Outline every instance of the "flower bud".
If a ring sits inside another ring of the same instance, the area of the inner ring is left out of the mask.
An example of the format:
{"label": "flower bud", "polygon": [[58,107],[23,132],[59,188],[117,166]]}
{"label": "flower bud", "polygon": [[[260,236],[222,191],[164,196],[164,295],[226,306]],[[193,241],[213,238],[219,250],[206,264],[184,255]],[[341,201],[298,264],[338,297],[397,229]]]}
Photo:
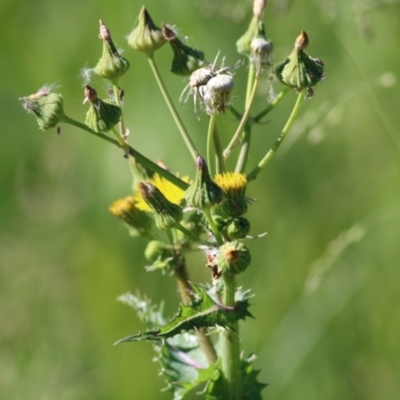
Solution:
{"label": "flower bud", "polygon": [[128,37],[128,44],[135,50],[141,51],[149,55],[150,55],[156,50],[160,48],[166,41],[166,40],[160,28],[157,27],[154,23],[145,7],[142,7],[139,15],[139,19],[138,26],[132,31]]}
{"label": "flower bud", "polygon": [[55,127],[64,120],[65,116],[63,108],[63,98],[61,94],[55,93],[51,93],[49,87],[45,86],[36,93],[26,97],[19,98],[19,100],[26,111],[33,114],[36,118],[40,129],[45,130]]}
{"label": "flower bud", "polygon": [[153,240],[148,243],[144,254],[147,260],[154,262],[159,259],[165,259],[172,256],[171,252],[168,246],[164,243],[157,240]]}
{"label": "flower bud", "polygon": [[249,221],[245,218],[241,216],[237,218],[229,218],[225,219],[225,218],[218,215],[214,216],[214,218],[217,228],[220,233],[225,240],[234,240],[241,239],[245,238],[248,234],[250,230],[250,225]]}
{"label": "flower bud", "polygon": [[99,37],[103,40],[103,51],[102,56],[94,69],[94,72],[101,77],[109,80],[116,83],[121,76],[129,69],[129,62],[123,57],[121,55],[116,48],[111,38],[110,32],[104,23],[100,19],[100,33]]}
{"label": "flower bud", "polygon": [[170,229],[179,224],[183,217],[183,212],[181,207],[171,202],[161,193],[157,187],[153,185],[149,182],[139,182],[139,189],[143,199],[148,205],[152,211],[154,215],[156,224],[159,229],[164,230]]}
{"label": "flower bud", "polygon": [[116,201],[110,206],[109,210],[112,214],[124,222],[127,226],[130,232],[131,236],[135,237],[139,237],[148,235],[152,228],[153,222],[148,213],[137,208],[134,200],[132,196],[130,196]]}
{"label": "flower bud", "polygon": [[231,75],[223,74],[219,74],[209,80],[206,85],[200,86],[199,90],[208,114],[211,115],[218,113],[223,112],[229,107],[233,89],[234,85],[233,77]]}
{"label": "flower bud", "polygon": [[314,86],[321,80],[324,78],[324,63],[319,59],[310,57],[304,52],[309,42],[308,35],[303,30],[296,40],[294,49],[287,59],[281,64],[276,67],[275,72],[279,80],[299,93],[304,89]]}
{"label": "flower bud", "polygon": [[215,178],[216,183],[222,188],[225,194],[225,200],[217,207],[215,211],[218,215],[232,217],[239,217],[247,212],[247,203],[245,194],[247,186],[247,179],[245,174],[228,172],[228,173],[217,174]]}
{"label": "flower bud", "polygon": [[119,122],[121,115],[121,109],[115,104],[110,100],[102,100],[97,97],[97,93],[94,88],[87,85],[84,90],[85,98],[83,103],[89,102],[90,107],[87,113],[85,122],[87,126],[91,129],[96,132],[106,132],[110,130]]}
{"label": "flower bud", "polygon": [[251,43],[251,59],[255,66],[256,72],[260,73],[267,68],[272,65],[272,52],[273,48],[272,44],[263,38],[254,38]]}
{"label": "flower bud", "polygon": [[177,37],[175,31],[168,26],[163,23],[162,28],[164,36],[171,46],[174,54],[171,70],[174,74],[186,76],[191,74],[194,71],[201,67],[205,62],[204,57],[204,53],[201,51],[190,47],[181,42]]}
{"label": "flower bud", "polygon": [[218,249],[218,253],[216,259],[216,264],[223,273],[238,274],[242,272],[250,265],[251,259],[251,255],[249,249],[241,242],[235,241],[227,242]]}
{"label": "flower bud", "polygon": [[263,19],[264,9],[266,5],[266,0],[254,0],[253,5],[253,16],[251,21],[246,32],[240,37],[236,43],[238,53],[251,57],[251,44],[253,39],[260,38],[266,39],[266,35],[264,25],[262,19]]}
{"label": "flower bud", "polygon": [[196,156],[196,166],[197,168],[195,180],[191,186],[185,191],[185,198],[189,206],[199,209],[207,209],[221,202],[224,196],[223,191],[211,178],[205,160],[199,155]]}

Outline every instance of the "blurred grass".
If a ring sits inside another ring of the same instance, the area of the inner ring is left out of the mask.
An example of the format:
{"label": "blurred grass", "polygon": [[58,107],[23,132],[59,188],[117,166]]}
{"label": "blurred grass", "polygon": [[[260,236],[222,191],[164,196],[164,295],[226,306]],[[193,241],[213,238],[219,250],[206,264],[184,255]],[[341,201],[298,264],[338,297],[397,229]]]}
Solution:
{"label": "blurred grass", "polygon": [[[266,18],[267,30],[274,43],[277,63],[287,55],[300,28],[310,35],[309,55],[321,57],[326,66],[326,79],[317,89],[315,97],[304,105],[299,120],[274,161],[249,189],[249,195],[258,199],[248,212],[253,234],[269,231],[266,238],[250,243],[255,263],[240,279],[240,284],[256,293],[252,312],[257,318],[242,325],[243,349],[260,355],[255,365],[263,368],[261,378],[270,384],[264,398],[299,400],[307,399],[392,400],[400,397],[400,312],[400,267],[399,228],[400,201],[399,68],[400,10],[394,2],[362,1],[308,2],[270,1]],[[150,345],[143,343],[113,347],[113,341],[143,328],[129,309],[114,300],[123,292],[140,290],[156,301],[166,300],[166,310],[172,315],[177,304],[172,278],[144,273],[143,240],[133,241],[106,210],[112,201],[130,192],[131,178],[119,151],[69,126],[62,126],[61,134],[39,131],[33,118],[25,113],[16,99],[34,92],[45,83],[56,82],[65,99],[67,113],[83,121],[85,110],[79,71],[84,65],[95,66],[102,47],[97,37],[98,19],[104,19],[119,47],[127,48],[124,37],[133,28],[141,3],[121,1],[1,1],[0,6],[0,45],[2,145],[0,149],[0,399],[30,399],[95,400],[171,398],[160,390],[163,386]],[[146,65],[145,58],[128,50],[124,54],[131,62],[131,73],[121,81],[126,93],[125,112],[131,132],[131,144],[153,159],[161,158],[181,174],[192,174],[193,166]],[[220,48],[229,65],[237,60],[234,43],[244,30],[249,18],[247,2],[229,0],[145,2],[155,21],[175,24],[192,45],[202,49],[211,61]],[[291,93],[269,117],[269,123],[256,128],[250,166],[259,160],[282,127],[295,99]],[[199,124],[189,103],[181,113],[201,152],[205,150],[206,117]],[[171,54],[165,47],[156,55],[174,100],[178,98],[186,82],[168,73]],[[199,255],[193,255],[190,268],[193,281],[204,281],[209,278]],[[241,107],[246,70],[237,71],[235,107]],[[229,114],[218,123],[225,140],[235,127]],[[266,86],[256,105],[261,108],[268,90]],[[99,91],[105,88],[103,81],[94,82]],[[317,276],[311,291],[306,283]]]}

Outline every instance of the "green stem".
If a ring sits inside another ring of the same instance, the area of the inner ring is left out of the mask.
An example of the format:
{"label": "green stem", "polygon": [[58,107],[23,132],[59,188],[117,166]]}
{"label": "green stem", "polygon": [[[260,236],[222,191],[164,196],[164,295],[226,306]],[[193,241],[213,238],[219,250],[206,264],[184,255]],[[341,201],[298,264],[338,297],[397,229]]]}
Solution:
{"label": "green stem", "polygon": [[210,175],[213,176],[215,175],[215,158],[212,156],[214,155],[213,150],[214,137],[216,121],[216,114],[215,114],[210,115],[210,116],[208,128],[207,141],[207,161]]}
{"label": "green stem", "polygon": [[273,145],[263,158],[251,172],[247,176],[248,181],[254,180],[263,168],[267,165],[274,155],[289,131],[298,114],[302,103],[305,97],[305,90],[298,94],[297,100],[291,113],[281,133]]}
{"label": "green stem", "polygon": [[152,54],[147,57],[149,63],[158,85],[161,91],[165,101],[180,132],[186,144],[194,159],[196,160],[196,156],[198,153],[193,142],[192,141],[176,109],[166,89]]}
{"label": "green stem", "polygon": [[[194,299],[192,288],[189,282],[189,277],[185,261],[183,257],[180,257],[180,261],[178,265],[174,268],[174,276],[179,294],[182,303],[187,304]],[[214,364],[217,360],[217,354],[214,346],[210,338],[207,334],[207,330],[201,327],[196,333],[200,346],[210,364]]]}
{"label": "green stem", "polygon": [[[122,111],[121,102],[119,91],[117,84],[113,84],[113,90],[116,103],[121,109]],[[123,114],[121,114],[120,123],[119,121],[120,134],[123,139],[126,140],[126,134],[124,121]]]}
{"label": "green stem", "polygon": [[94,131],[84,124],[68,117],[64,115],[63,122],[64,122],[79,128],[88,132],[102,139],[115,145],[120,148],[124,149],[126,145],[129,151],[129,154],[136,158],[136,160],[140,163],[145,167],[153,171],[183,190],[186,190],[189,186],[188,184],[155,163],[150,160],[146,157],[130,146],[126,144],[122,145],[119,141],[108,136],[104,133]]}
{"label": "green stem", "polygon": [[[237,321],[232,328],[224,331],[221,335],[221,365],[225,388],[225,398],[231,400],[241,400],[242,396],[241,389],[242,391],[240,364],[240,354],[239,331],[239,326]],[[235,275],[227,272],[223,273],[223,284],[224,288],[223,297],[224,306],[233,307],[235,304],[236,279]]]}
{"label": "green stem", "polygon": [[253,122],[259,123],[261,119],[271,111],[285,96],[289,91],[291,89],[287,86],[285,86],[283,90],[276,97],[266,108],[253,118]]}
{"label": "green stem", "polygon": [[[249,77],[247,90],[245,107],[245,111],[238,127],[230,142],[224,152],[224,159],[226,160],[239,138],[248,120],[250,113],[251,108],[254,101],[260,79],[259,75],[254,76],[254,68],[250,68],[253,64],[250,65]],[[251,84],[251,89],[249,92],[249,87]],[[247,95],[250,91],[249,97]]]}
{"label": "green stem", "polygon": [[222,245],[223,243],[222,237],[221,236],[218,230],[214,220],[211,214],[211,213],[210,209],[204,209],[203,212],[208,222],[212,232],[214,235],[216,239],[218,246]]}
{"label": "green stem", "polygon": [[174,227],[174,228],[180,231],[186,235],[194,241],[201,244],[210,247],[208,246],[212,246],[212,244],[206,241],[204,241],[194,234],[189,230],[182,225],[183,224],[179,224]]}
{"label": "green stem", "polygon": [[217,127],[215,125],[214,138],[214,144],[216,159],[216,174],[221,173],[225,171],[225,165],[223,157],[223,151]]}
{"label": "green stem", "polygon": [[235,172],[241,173],[244,171],[247,161],[248,158],[251,141],[251,129],[252,129],[250,125],[246,125],[244,129],[244,135],[243,140],[241,145],[241,149],[238,157],[236,166],[235,168]]}

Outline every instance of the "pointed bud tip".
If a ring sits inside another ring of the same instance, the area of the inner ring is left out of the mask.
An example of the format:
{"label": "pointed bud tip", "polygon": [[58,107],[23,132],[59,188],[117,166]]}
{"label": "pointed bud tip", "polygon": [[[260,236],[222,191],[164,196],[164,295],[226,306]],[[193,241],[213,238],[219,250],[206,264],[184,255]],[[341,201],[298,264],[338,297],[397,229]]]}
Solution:
{"label": "pointed bud tip", "polygon": [[295,42],[295,48],[302,50],[305,50],[307,47],[309,43],[309,39],[307,34],[303,29],[300,34],[297,38]]}

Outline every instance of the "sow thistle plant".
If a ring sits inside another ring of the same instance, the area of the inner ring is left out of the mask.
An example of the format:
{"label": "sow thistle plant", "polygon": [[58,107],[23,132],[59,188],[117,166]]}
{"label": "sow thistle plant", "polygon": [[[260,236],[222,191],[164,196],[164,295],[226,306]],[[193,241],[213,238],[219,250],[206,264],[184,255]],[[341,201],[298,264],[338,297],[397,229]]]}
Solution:
{"label": "sow thistle plant", "polygon": [[[181,303],[175,315],[170,319],[165,318],[161,307],[138,295],[126,294],[120,297],[121,301],[133,307],[148,329],[121,339],[116,343],[147,341],[152,342],[169,390],[173,392],[174,399],[180,399],[193,389],[201,390],[205,399],[261,399],[261,391],[267,385],[257,381],[258,371],[252,367],[253,355],[245,356],[241,348],[239,322],[250,316],[250,292],[241,289],[237,283],[237,275],[246,271],[251,266],[251,253],[246,244],[250,236],[250,223],[245,216],[250,204],[247,195],[248,186],[269,163],[289,131],[305,98],[314,95],[314,87],[324,76],[324,65],[320,59],[311,57],[305,52],[310,40],[303,30],[296,39],[293,50],[283,62],[274,66],[272,57],[273,45],[267,37],[263,20],[266,1],[254,0],[252,19],[246,32],[236,43],[238,52],[246,61],[225,67],[225,59],[217,56],[212,63],[206,61],[204,53],[185,44],[170,25],[157,26],[144,6],[140,12],[137,26],[127,38],[129,46],[146,57],[165,101],[194,161],[193,177],[180,177],[170,172],[165,165],[153,162],[129,145],[122,107],[123,93],[120,80],[129,70],[129,63],[115,46],[106,25],[100,20],[100,38],[103,44],[102,56],[92,72],[108,81],[112,89],[112,96],[99,95],[93,87],[85,85],[83,103],[88,106],[85,123],[77,121],[65,115],[62,95],[44,87],[35,94],[20,99],[25,110],[36,117],[40,129],[46,130],[58,127],[62,123],[70,124],[110,143],[121,149],[134,178],[133,192],[112,204],[108,210],[126,225],[132,237],[145,237],[149,240],[144,254],[149,263],[148,271],[158,270],[174,276]],[[273,145],[257,164],[247,168],[253,126],[262,122],[266,115],[277,106],[291,88],[297,98],[292,111]],[[191,95],[194,100],[194,116],[206,115],[209,120],[205,155],[200,155],[177,110],[176,103],[186,103]],[[172,46],[172,64],[164,69],[188,77],[187,86],[183,85],[180,99],[171,99],[155,61],[155,51],[166,45]],[[186,263],[187,253],[201,249],[204,254],[204,267],[210,269],[210,281],[195,284],[190,280]],[[281,90],[258,114],[250,116],[260,81],[264,79],[273,80]],[[236,68],[246,68],[248,77],[243,112],[238,111],[232,104]],[[230,111],[238,121],[229,143],[222,143],[217,127],[217,118]],[[227,160],[235,149],[237,155],[235,170],[227,170]]]}

